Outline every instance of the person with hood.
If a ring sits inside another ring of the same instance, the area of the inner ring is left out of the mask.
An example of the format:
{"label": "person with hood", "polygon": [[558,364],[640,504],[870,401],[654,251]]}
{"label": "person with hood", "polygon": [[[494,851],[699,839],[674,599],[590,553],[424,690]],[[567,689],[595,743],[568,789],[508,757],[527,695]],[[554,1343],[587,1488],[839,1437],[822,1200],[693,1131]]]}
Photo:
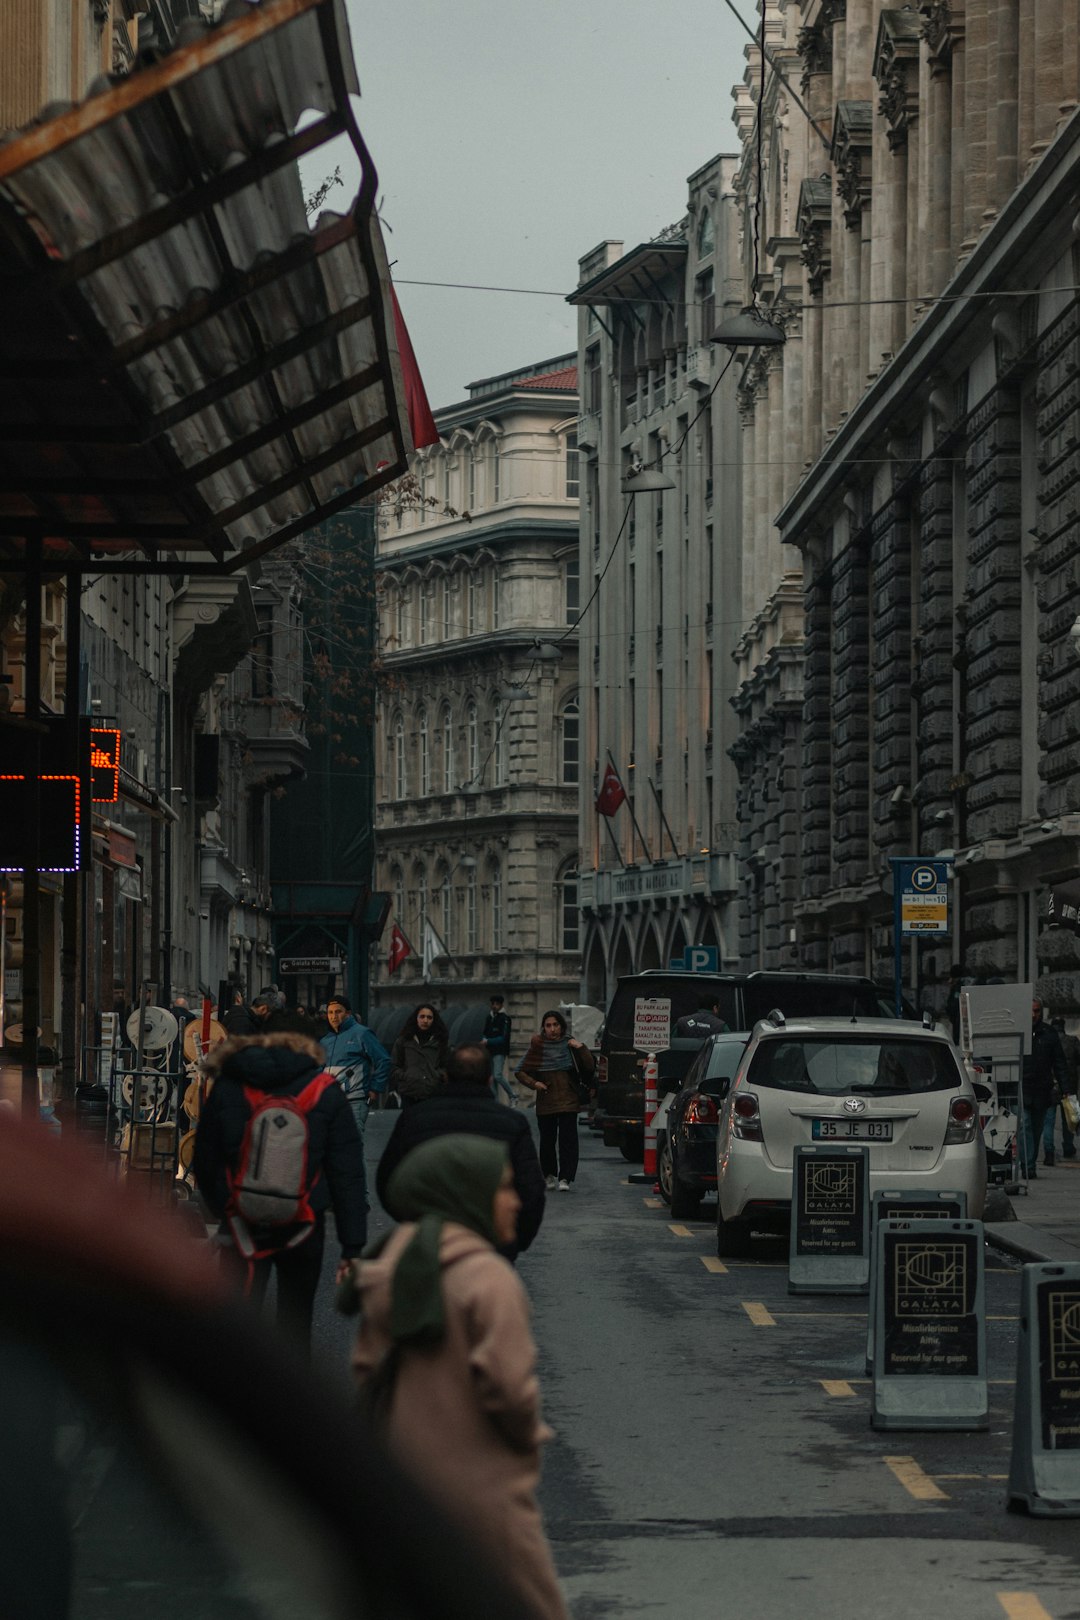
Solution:
{"label": "person with hood", "polygon": [[371,1416],[382,1427],[389,1449],[504,1572],[540,1620],[568,1620],[537,1502],[541,1445],[552,1437],[542,1420],[527,1296],[513,1268],[495,1250],[513,1239],[519,1206],[506,1144],[466,1134],[450,1134],[422,1143],[408,1154],[391,1176],[387,1194],[404,1219],[378,1253],[352,1264],[362,1320],[351,1363]]}
{"label": "person with hood", "polygon": [[[248,1262],[248,1294],[257,1305],[262,1301],[271,1269],[276,1275],[278,1323],[310,1342],[313,1307],[323,1259],[326,1211],[332,1207],[342,1254],[339,1275],[366,1244],[368,1207],[362,1143],[342,1087],[332,1080],[307,1115],[308,1189],[315,1225],[297,1242],[298,1233],[288,1226],[254,1234],[259,1250],[270,1249],[269,1255]],[[191,1167],[200,1194],[210,1212],[224,1223],[230,1199],[230,1178],[239,1170],[246,1128],[261,1093],[295,1099],[325,1068],[322,1048],[309,1039],[290,1032],[226,1039],[205,1056],[204,1066],[215,1082],[200,1110]],[[230,1250],[239,1270],[240,1256],[235,1247]]]}
{"label": "person with hood", "polygon": [[547,1190],[569,1191],[574,1183],[579,1160],[578,1115],[583,1106],[582,1087],[594,1094],[595,1059],[581,1041],[569,1036],[567,1021],[559,1011],[551,1010],[543,1015],[540,1034],[531,1037],[529,1047],[516,1072],[516,1079],[537,1094],[536,1111],[540,1141],[539,1155]]}
{"label": "person with hood", "polygon": [[429,1004],[420,1004],[409,1017],[393,1046],[391,1058],[391,1085],[401,1098],[403,1108],[416,1103],[433,1094],[445,1081],[449,1044],[446,1026],[435,1008]]}
{"label": "person with hood", "polygon": [[326,1016],[328,1028],[320,1037],[328,1071],[335,1076],[348,1098],[360,1134],[363,1139],[369,1109],[378,1094],[385,1092],[390,1069],[390,1056],[369,1028],[353,1015],[350,1002],[342,995],[333,995],[328,1002]]}
{"label": "person with hood", "polygon": [[396,1168],[419,1144],[443,1135],[464,1133],[496,1139],[508,1145],[515,1187],[520,1203],[515,1240],[499,1249],[511,1262],[530,1245],[540,1227],[545,1205],[544,1179],[530,1127],[524,1115],[504,1108],[491,1094],[492,1058],[484,1044],[463,1044],[451,1051],[447,1063],[447,1081],[433,1095],[401,1113],[380,1159],[375,1186],[383,1206],[394,1219],[403,1218],[390,1200],[389,1185]]}

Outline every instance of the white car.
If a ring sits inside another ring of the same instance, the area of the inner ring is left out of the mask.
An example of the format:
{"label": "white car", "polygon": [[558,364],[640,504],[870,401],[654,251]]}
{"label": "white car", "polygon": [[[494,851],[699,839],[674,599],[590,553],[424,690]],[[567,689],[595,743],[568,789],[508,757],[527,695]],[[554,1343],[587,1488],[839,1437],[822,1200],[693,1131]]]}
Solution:
{"label": "white car", "polygon": [[986,1186],[986,1158],[975,1091],[949,1037],[911,1022],[862,1018],[786,1020],[778,1011],[757,1024],[723,1104],[718,1133],[717,1250],[722,1257],[746,1254],[752,1230],[784,1230],[790,1221],[794,1148],[817,1143],[864,1143],[869,1149],[870,1194],[880,1190],[963,1191],[970,1218],[982,1218]]}

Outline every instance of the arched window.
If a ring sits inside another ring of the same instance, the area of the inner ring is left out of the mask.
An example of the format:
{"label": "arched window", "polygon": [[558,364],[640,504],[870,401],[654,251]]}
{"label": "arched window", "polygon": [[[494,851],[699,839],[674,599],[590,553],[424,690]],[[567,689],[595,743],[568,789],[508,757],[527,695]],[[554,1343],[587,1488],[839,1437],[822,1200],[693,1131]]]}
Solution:
{"label": "arched window", "polygon": [[476,476],[477,460],[475,447],[468,452],[468,474],[467,493],[468,509],[470,513],[474,510],[476,503]]}
{"label": "arched window", "polygon": [[481,596],[481,578],[476,570],[471,570],[468,576],[467,595],[467,628],[470,635],[477,633],[481,627],[480,618]]}
{"label": "arched window", "polygon": [[492,440],[492,498],[493,504],[497,504],[502,498],[501,489],[501,464],[498,440]]}
{"label": "arched window", "polygon": [[478,904],[477,873],[475,866],[467,870],[466,889],[466,950],[474,954],[478,949]]}
{"label": "arched window", "polygon": [[442,789],[444,793],[452,792],[455,786],[453,764],[454,760],[453,737],[453,726],[450,706],[448,704],[443,707],[441,721],[442,747]]}
{"label": "arched window", "polygon": [[467,785],[474,788],[479,786],[479,733],[478,712],[476,703],[470,699],[466,711]]}
{"label": "arched window", "polygon": [[443,578],[442,601],[442,627],[441,632],[443,641],[451,638],[451,576],[447,575]]}
{"label": "arched window", "polygon": [[564,599],[566,623],[572,625],[577,624],[580,608],[580,556],[575,553],[566,558],[564,566]]}
{"label": "arched window", "polygon": [[430,740],[428,715],[426,708],[420,710],[417,719],[419,774],[419,792],[421,797],[427,797],[431,791],[430,754]]}
{"label": "arched window", "polygon": [[702,213],[698,228],[697,239],[697,250],[699,258],[707,257],[713,253],[715,245],[715,228],[713,218],[710,211],[706,208]]}
{"label": "arched window", "polygon": [[405,629],[407,605],[407,595],[406,588],[403,583],[398,590],[395,605],[395,643],[398,648],[402,646],[405,633]]}
{"label": "arched window", "polygon": [[399,924],[403,924],[405,920],[405,893],[404,874],[400,866],[391,867],[390,879],[394,920]]}
{"label": "arched window", "polygon": [[417,468],[418,500],[418,517],[421,524],[426,523],[427,511],[427,470],[426,465],[422,464]]}
{"label": "arched window", "polygon": [[576,429],[571,429],[566,433],[565,450],[565,498],[577,500],[579,497],[579,455]]}
{"label": "arched window", "polygon": [[561,717],[561,782],[567,785],[578,785],[580,778],[580,708],[578,699],[575,695],[564,706]]}
{"label": "arched window", "polygon": [[503,895],[501,866],[497,863],[493,863],[489,876],[491,911],[491,951],[496,952],[503,950]]}
{"label": "arched window", "polygon": [[444,944],[449,951],[451,930],[451,899],[450,868],[443,862],[438,874],[438,886],[436,895],[439,917],[439,929]]}
{"label": "arched window", "polygon": [[500,626],[500,579],[497,569],[493,567],[491,580],[492,624],[492,630],[498,630]]}
{"label": "arched window", "polygon": [[578,903],[578,874],[572,870],[563,874],[560,885],[559,904],[561,950],[574,953],[580,949],[580,915]]}
{"label": "arched window", "polygon": [[429,639],[430,630],[431,588],[430,582],[423,582],[420,587],[419,612],[419,641],[421,646],[426,645]]}
{"label": "arched window", "polygon": [[426,866],[419,864],[414,869],[414,881],[417,899],[418,933],[422,931],[423,924],[428,916],[429,895],[428,890],[428,880]]}
{"label": "arched window", "polygon": [[391,797],[395,799],[404,799],[406,795],[405,729],[403,716],[399,710],[394,717],[392,725],[390,776]]}

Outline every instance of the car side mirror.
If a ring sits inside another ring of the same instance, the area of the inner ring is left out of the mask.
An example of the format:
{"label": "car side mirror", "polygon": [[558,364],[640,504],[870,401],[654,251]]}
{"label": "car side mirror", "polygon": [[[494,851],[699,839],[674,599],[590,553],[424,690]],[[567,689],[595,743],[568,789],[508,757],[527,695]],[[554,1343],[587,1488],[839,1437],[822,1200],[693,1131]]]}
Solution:
{"label": "car side mirror", "polygon": [[981,1102],[987,1102],[991,1100],[993,1095],[992,1089],[984,1083],[978,1082],[973,1082],[973,1090],[977,1100]]}

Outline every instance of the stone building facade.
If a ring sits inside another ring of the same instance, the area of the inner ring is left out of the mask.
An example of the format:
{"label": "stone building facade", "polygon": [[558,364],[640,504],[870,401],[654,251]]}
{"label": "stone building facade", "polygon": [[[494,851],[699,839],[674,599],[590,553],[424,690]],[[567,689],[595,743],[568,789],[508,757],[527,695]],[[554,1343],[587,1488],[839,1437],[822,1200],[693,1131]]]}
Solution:
{"label": "stone building facade", "polygon": [[[744,623],[735,370],[710,340],[717,313],[741,292],[735,158],[717,157],[689,177],[685,217],[655,239],[626,252],[622,242],[605,241],[580,260],[580,283],[568,301],[578,306],[582,410],[578,433],[582,462],[581,577],[590,603],[578,629],[583,688],[584,762],[580,826],[584,980],[587,999],[605,1005],[619,975],[665,965],[693,944],[710,944],[726,968],[739,958],[735,813],[736,771],[728,755],[737,738],[731,649]],[[661,468],[677,486],[661,494],[625,495],[621,483],[635,459]],[[605,822],[593,808],[609,759],[615,765],[630,800]]]}
{"label": "stone building facade", "polygon": [[[532,1027],[545,1007],[579,998],[580,954],[577,904],[580,707],[575,639],[568,635],[578,612],[578,402],[575,357],[571,354],[473,384],[464,403],[435,412],[441,442],[415,455],[410,478],[381,501],[377,558],[381,679],[376,728],[376,887],[391,897],[390,923],[400,925],[416,953],[391,975],[384,956],[373,979],[375,1005],[405,1008],[430,995],[441,1004],[484,1003],[495,989],[503,992],[518,1029]],[[421,954],[426,919],[447,947],[425,982]]]}
{"label": "stone building facade", "polygon": [[[771,530],[772,566],[755,585],[758,616],[782,627],[774,648],[774,703],[765,699],[771,653],[749,633],[739,645],[739,823],[746,860],[744,960],[891,975],[891,855],[942,855],[953,864],[953,931],[910,965],[909,988],[940,980],[952,960],[987,978],[1035,980],[1055,1010],[1080,1010],[1080,941],[1044,923],[1048,885],[1076,874],[1080,855],[1080,520],[1075,493],[1080,415],[1080,255],[1075,203],[1080,166],[1076,4],[1023,13],[1014,0],[882,10],[863,0],[809,0],[764,9],[765,65],[754,47],[735,105],[743,152],[737,184],[747,241],[760,220],[759,298],[788,334],[782,349],[744,351],[739,392],[744,411],[743,526],[755,515],[754,546]],[[762,108],[760,177],[755,119]],[[759,438],[768,411],[768,455]]]}

